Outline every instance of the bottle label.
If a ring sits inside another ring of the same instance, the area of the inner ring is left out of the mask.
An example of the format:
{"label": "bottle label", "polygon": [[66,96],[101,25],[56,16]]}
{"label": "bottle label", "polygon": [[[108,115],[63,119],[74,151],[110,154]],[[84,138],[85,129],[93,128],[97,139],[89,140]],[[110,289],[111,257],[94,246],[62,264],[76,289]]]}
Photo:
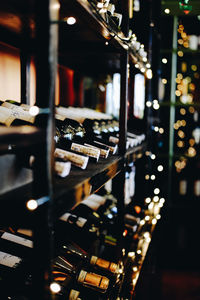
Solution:
{"label": "bottle label", "polygon": [[9,267],[14,268],[21,262],[21,258],[20,258],[16,256],[11,255],[7,253],[0,251],[0,265],[3,265]]}
{"label": "bottle label", "polygon": [[80,295],[80,292],[72,289],[70,292],[69,296],[69,300],[78,300],[78,296]]}
{"label": "bottle label", "polygon": [[97,162],[100,156],[100,150],[98,148],[94,148],[75,143],[72,143],[71,147],[71,151],[72,150],[82,153],[91,157],[92,157],[96,158]]}
{"label": "bottle label", "polygon": [[56,113],[55,115],[55,119],[63,121],[67,118],[66,117],[62,115]]}
{"label": "bottle label", "polygon": [[81,270],[78,277],[78,282],[83,283],[85,285],[93,286],[99,288],[105,292],[108,287],[109,283],[109,279],[103,276],[93,273],[89,273],[83,270]]}
{"label": "bottle label", "polygon": [[77,226],[82,228],[85,224],[87,221],[87,219],[80,217],[76,217],[78,216],[68,213],[63,214],[60,218],[60,220],[61,220],[71,224],[76,224]]}
{"label": "bottle label", "polygon": [[31,248],[33,248],[33,243],[32,241],[25,238],[23,238],[19,236],[6,232],[2,234],[1,238],[6,240],[11,241],[18,244]]}
{"label": "bottle label", "polygon": [[84,204],[90,208],[95,211],[97,211],[97,210],[100,206],[102,204],[95,201],[93,201],[89,199],[86,199],[84,200],[80,203]]}
{"label": "bottle label", "polygon": [[59,176],[63,178],[69,175],[71,168],[71,162],[60,162],[56,161],[55,163],[54,170],[55,168],[55,173]]}
{"label": "bottle label", "polygon": [[117,264],[110,262],[101,258],[95,257],[97,256],[92,256],[90,262],[93,265],[95,265],[101,268],[106,269],[114,273],[116,272],[118,268]]}
{"label": "bottle label", "polygon": [[100,151],[100,157],[105,158],[107,158],[109,154],[110,149],[109,151],[109,149],[104,149],[96,147],[87,143],[84,143],[85,146],[87,146],[101,150]]}
{"label": "bottle label", "polygon": [[88,163],[89,157],[85,156],[81,156],[81,155],[70,152],[59,148],[56,148],[54,154],[54,155],[56,158],[60,158],[64,160],[69,160],[74,165],[81,168],[81,169],[85,169],[86,168]]}
{"label": "bottle label", "polygon": [[179,185],[179,194],[183,196],[186,195],[187,189],[187,181],[185,180],[180,180]]}
{"label": "bottle label", "polygon": [[194,183],[194,192],[195,196],[199,197],[200,195],[200,180],[196,180]]}

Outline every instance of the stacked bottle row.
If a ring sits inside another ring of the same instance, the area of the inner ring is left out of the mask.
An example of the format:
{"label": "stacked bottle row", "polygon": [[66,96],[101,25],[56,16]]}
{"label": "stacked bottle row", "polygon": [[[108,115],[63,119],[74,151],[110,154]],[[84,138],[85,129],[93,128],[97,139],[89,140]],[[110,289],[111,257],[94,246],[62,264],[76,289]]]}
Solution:
{"label": "stacked bottle row", "polygon": [[[57,175],[61,177],[65,177],[70,173],[71,165],[82,169],[86,169],[89,161],[98,162],[99,158],[106,159],[109,155],[114,155],[118,153],[119,133],[119,121],[106,114],[98,112],[94,110],[86,108],[78,108],[57,106],[55,109],[55,163],[55,170]],[[0,101],[0,123],[5,126],[30,125],[40,126],[44,122],[45,114],[43,110],[35,106],[31,106],[10,100]],[[126,144],[127,149],[141,144],[145,138],[144,134],[137,135],[132,132],[128,132]],[[30,155],[26,163],[28,167],[32,167],[34,163],[34,155]],[[15,151],[15,145],[9,145],[9,151]]]}
{"label": "stacked bottle row", "polygon": [[[110,191],[103,188],[97,194],[93,194],[64,214],[56,221],[55,228],[55,254],[52,260],[52,281],[49,288],[49,292],[55,296],[55,299],[89,299],[116,299],[131,291],[136,282],[143,261],[150,242],[152,233],[156,223],[160,216],[160,210],[163,204],[162,199],[146,199],[142,205],[134,205],[133,198],[125,208],[123,238],[119,243],[117,228],[118,214],[118,207],[117,200]],[[32,235],[20,228],[2,228],[0,235],[0,275],[1,295],[5,295],[5,299],[25,299],[20,298],[22,295],[28,299],[32,288],[32,276],[31,272],[33,259],[32,258],[34,241]],[[119,259],[117,255],[119,248],[122,254]],[[125,283],[129,289],[124,288]]]}

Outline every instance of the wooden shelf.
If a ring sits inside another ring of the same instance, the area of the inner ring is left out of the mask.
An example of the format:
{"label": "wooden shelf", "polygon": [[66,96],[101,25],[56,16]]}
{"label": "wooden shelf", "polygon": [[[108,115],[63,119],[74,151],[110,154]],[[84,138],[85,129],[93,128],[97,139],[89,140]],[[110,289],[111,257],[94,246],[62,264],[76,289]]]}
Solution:
{"label": "wooden shelf", "polygon": [[[86,170],[82,170],[75,167],[72,167],[70,174],[65,178],[55,178],[54,191],[55,218],[56,218],[80,202],[85,198],[99,190],[108,180],[113,178],[122,170],[124,163],[124,157],[115,155],[105,159],[100,159],[97,163],[89,162]],[[15,220],[22,219],[27,221],[30,213],[26,208],[26,203],[32,196],[32,183],[29,183],[0,196],[1,205],[3,214],[6,221],[10,219],[11,223]],[[139,146],[129,149],[125,156],[128,162],[134,161],[138,158],[142,156],[145,148],[145,142]],[[13,206],[15,214],[15,218],[11,217],[8,207],[11,205]],[[13,205],[13,193],[16,200]],[[9,216],[5,216],[5,212],[9,212]],[[46,207],[47,202],[42,206]],[[44,208],[39,208],[39,210]],[[17,210],[17,217],[16,215]]]}

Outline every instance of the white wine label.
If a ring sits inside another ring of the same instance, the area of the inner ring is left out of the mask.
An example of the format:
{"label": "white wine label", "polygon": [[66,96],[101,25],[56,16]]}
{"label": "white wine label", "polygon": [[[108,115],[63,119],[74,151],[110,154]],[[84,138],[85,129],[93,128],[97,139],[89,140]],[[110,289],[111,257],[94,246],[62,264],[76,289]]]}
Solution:
{"label": "white wine label", "polygon": [[200,180],[196,180],[194,183],[194,195],[198,197],[200,196]]}
{"label": "white wine label", "polygon": [[69,218],[71,215],[70,213],[66,213],[62,215],[59,219],[63,221],[67,222]]}
{"label": "white wine label", "polygon": [[[73,224],[76,223],[78,227],[83,227],[87,221],[87,219],[80,217],[76,217],[78,216],[68,213],[66,213],[62,215],[59,219],[63,221],[68,222]],[[74,219],[70,220],[70,218],[71,217]]]}
{"label": "white wine label", "polygon": [[69,151],[64,150],[59,148],[56,148],[54,154],[55,157],[60,158],[64,160],[65,160],[71,161],[72,164],[76,166],[82,168],[80,169],[84,169],[86,168],[88,163],[89,157],[85,156],[82,156],[78,154],[73,153]]}
{"label": "white wine label", "polygon": [[55,115],[55,119],[63,121],[66,119],[66,116],[61,115],[56,113]]}
{"label": "white wine label", "polygon": [[20,263],[21,262],[21,258],[20,258],[16,256],[11,255],[7,253],[0,251],[0,265],[2,265],[13,268],[17,266],[16,265]]}
{"label": "white wine label", "polygon": [[71,168],[71,162],[57,162],[56,160],[54,168],[57,175],[63,178],[69,175]]}
{"label": "white wine label", "polygon": [[187,191],[187,181],[185,180],[180,180],[179,185],[179,194],[182,195],[186,195]]}
{"label": "white wine label", "polygon": [[110,149],[109,151],[109,149],[105,149],[99,148],[96,146],[96,147],[87,143],[84,143],[84,145],[94,148],[96,148],[100,150],[100,157],[105,158],[107,158],[109,154]]}
{"label": "white wine label", "polygon": [[96,194],[93,194],[89,196],[86,198],[86,200],[93,201],[97,202],[99,205],[103,205],[106,201],[106,197]]}
{"label": "white wine label", "polygon": [[78,297],[80,294],[80,292],[72,289],[70,292],[69,296],[69,300],[78,300],[79,298]]}
{"label": "white wine label", "polygon": [[18,244],[23,245],[30,248],[33,248],[33,243],[32,241],[25,238],[23,238],[19,236],[6,232],[2,234],[1,238],[6,240],[11,241]]}
{"label": "white wine label", "polygon": [[83,227],[87,221],[87,219],[80,217],[79,216],[76,222],[77,226],[79,227]]}
{"label": "white wine label", "polygon": [[93,201],[89,199],[86,199],[81,202],[82,203],[84,204],[93,210],[95,211],[99,208],[101,204],[95,201]]}
{"label": "white wine label", "polygon": [[100,156],[100,150],[96,148],[88,147],[90,146],[85,146],[80,144],[74,143],[72,143],[71,148],[72,150],[82,153],[91,157],[96,158],[97,162]]}

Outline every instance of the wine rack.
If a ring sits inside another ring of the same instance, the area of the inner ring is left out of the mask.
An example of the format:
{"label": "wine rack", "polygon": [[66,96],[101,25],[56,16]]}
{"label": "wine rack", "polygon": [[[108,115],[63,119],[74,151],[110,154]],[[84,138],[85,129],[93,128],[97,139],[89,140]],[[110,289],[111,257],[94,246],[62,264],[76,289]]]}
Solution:
{"label": "wine rack", "polygon": [[[21,52],[21,102],[29,104],[30,57],[35,56],[36,74],[36,104],[45,114],[44,122],[38,127],[34,126],[0,127],[0,150],[2,154],[0,162],[6,172],[0,177],[5,186],[0,194],[1,206],[1,226],[15,226],[29,229],[33,232],[34,244],[33,260],[36,264],[33,269],[33,299],[54,299],[54,295],[50,293],[49,286],[51,282],[51,262],[54,252],[54,223],[64,213],[92,194],[97,192],[112,178],[117,191],[118,209],[118,234],[119,242],[123,235],[124,215],[125,203],[124,205],[125,166],[142,158],[149,142],[145,141],[139,145],[126,150],[128,97],[128,62],[134,66],[137,62],[140,69],[146,70],[146,65],[143,58],[131,43],[130,37],[128,37],[128,25],[125,19],[120,30],[103,19],[101,15],[94,9],[93,1],[81,0],[50,0],[40,1],[36,0],[22,1],[9,0],[0,7],[1,15],[0,22],[1,42],[17,47]],[[99,72],[119,72],[121,76],[119,123],[119,150],[117,155],[110,156],[106,159],[99,159],[98,163],[89,162],[86,170],[72,169],[66,178],[58,178],[54,176],[53,168],[54,164],[54,116],[55,88],[57,63],[87,74],[95,74]],[[142,254],[137,264],[137,273],[131,275],[134,290],[141,267],[146,254],[154,226],[150,225],[149,235],[140,246]],[[35,166],[33,170],[25,170],[20,160],[26,152],[34,150]],[[4,160],[12,161],[13,175],[12,179],[5,182],[5,178],[10,177]],[[38,206],[34,211],[27,209],[27,204],[30,199],[35,199]],[[66,19],[70,16],[76,17],[77,22],[74,27],[67,24]],[[130,248],[127,260],[129,264],[134,263]],[[16,184],[12,182],[17,180],[20,168],[21,173],[25,172],[20,181]],[[122,5],[124,16],[127,16],[128,0],[125,6]],[[15,145],[14,153],[9,148],[11,144]],[[118,255],[120,259],[122,250],[119,246]]]}

